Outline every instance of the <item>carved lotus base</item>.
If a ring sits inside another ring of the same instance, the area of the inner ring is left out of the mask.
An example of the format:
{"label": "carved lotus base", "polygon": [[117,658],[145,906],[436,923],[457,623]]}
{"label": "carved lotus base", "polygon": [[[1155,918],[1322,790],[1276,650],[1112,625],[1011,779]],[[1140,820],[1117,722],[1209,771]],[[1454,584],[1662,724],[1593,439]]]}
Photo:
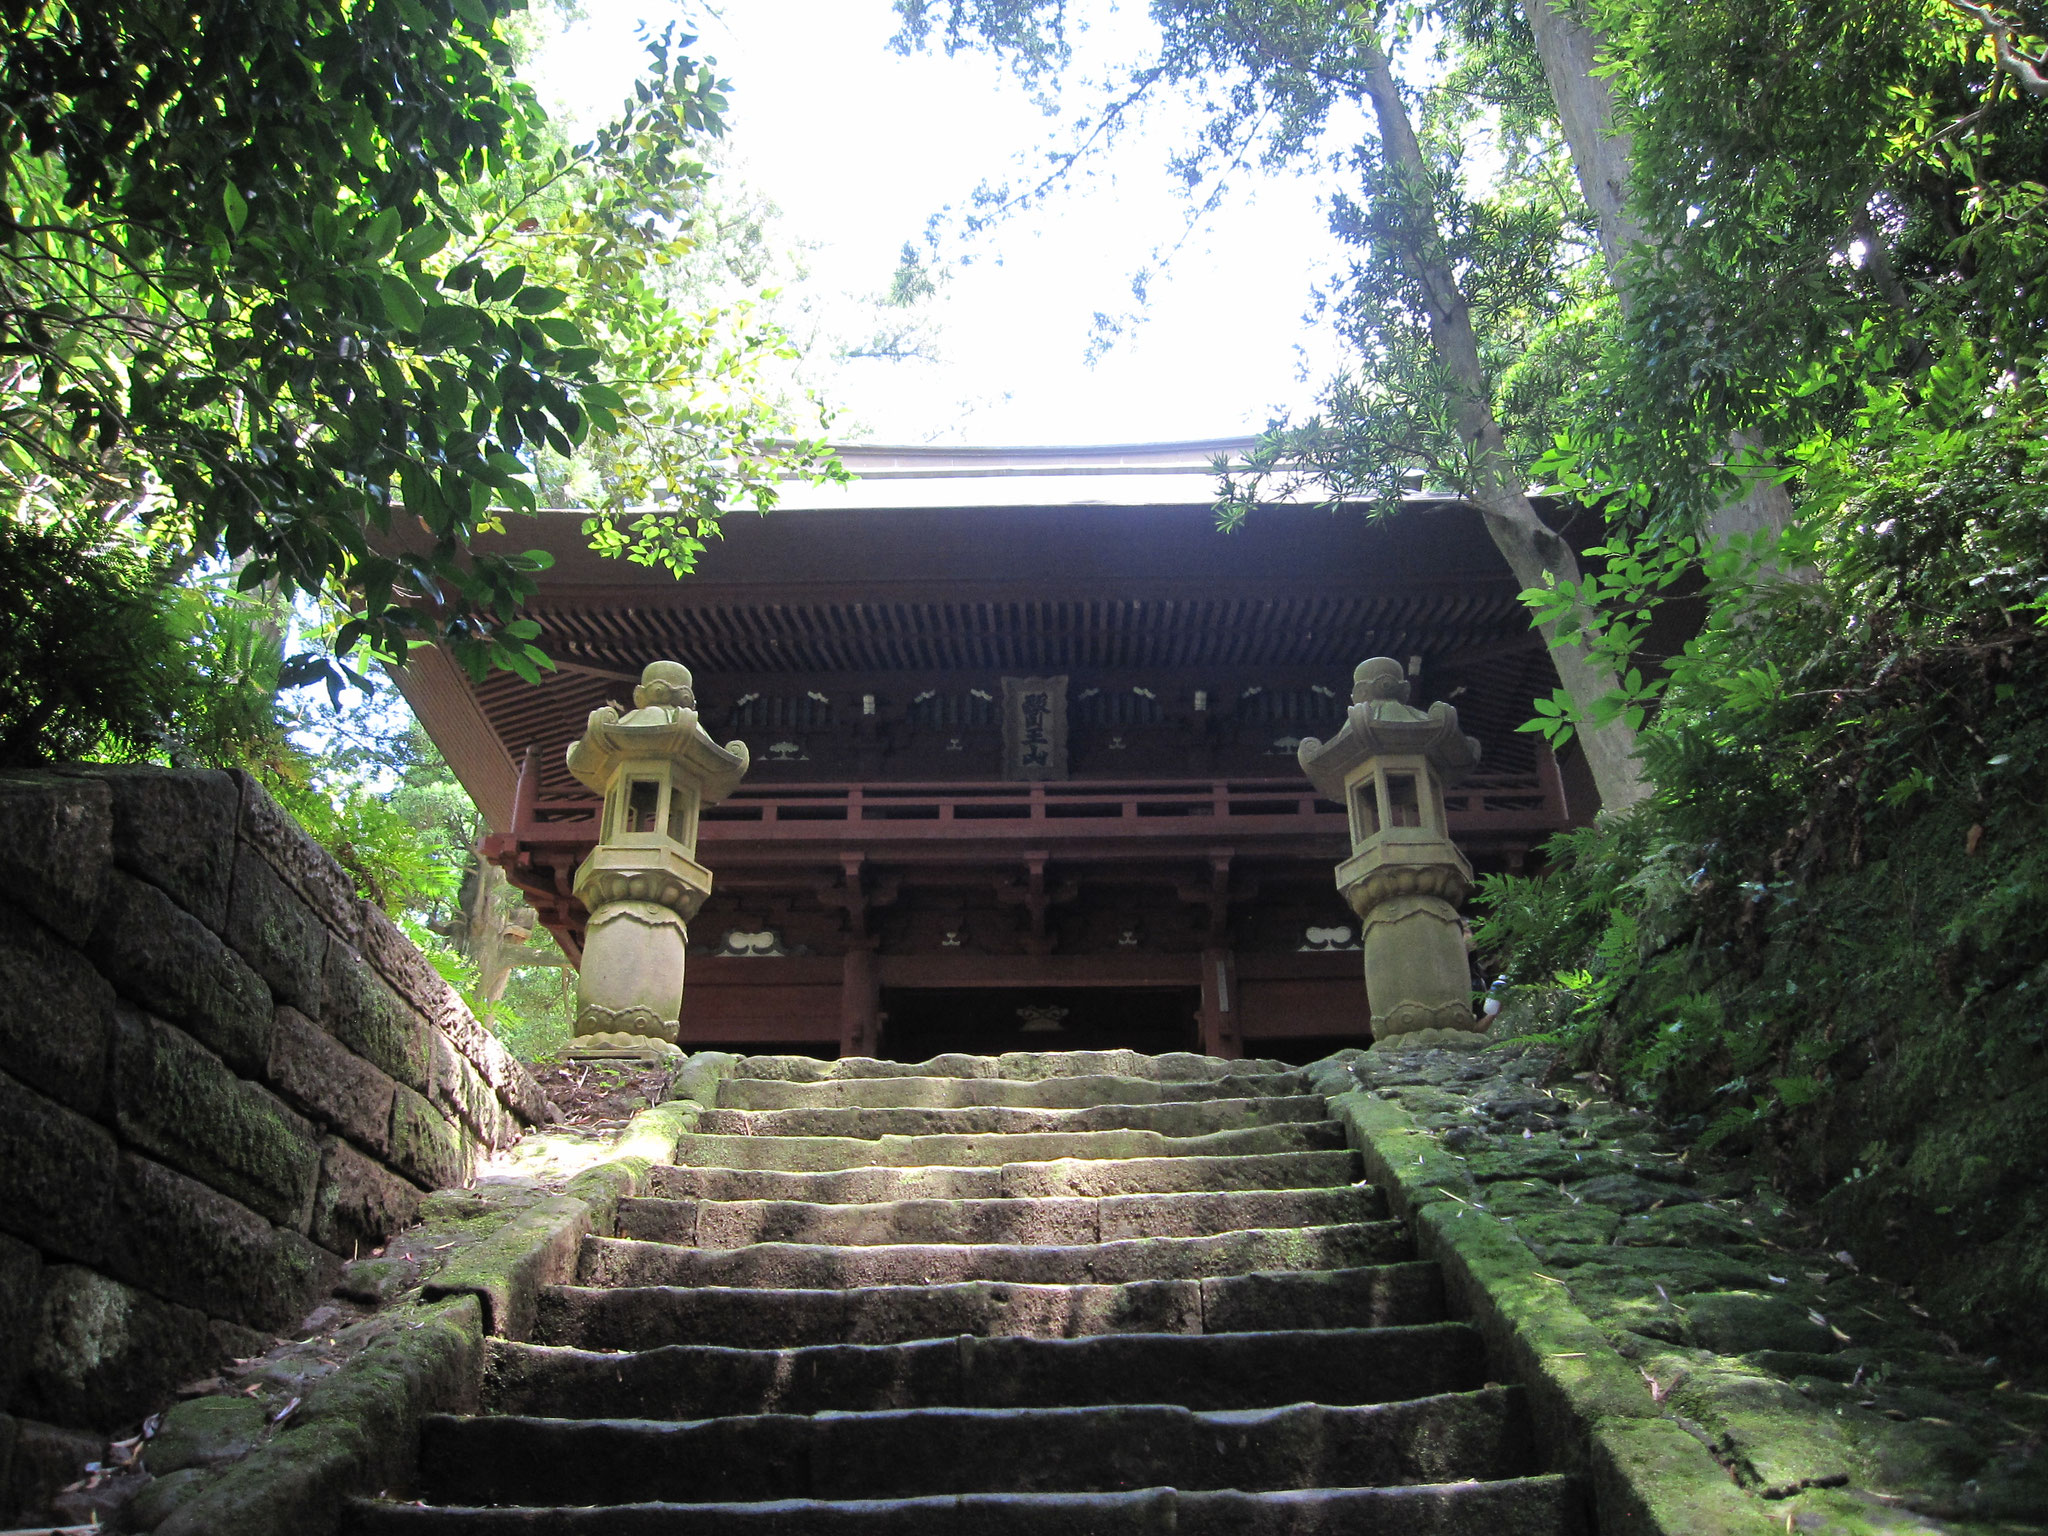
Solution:
{"label": "carved lotus base", "polygon": [[1362,873],[1352,883],[1342,886],[1342,893],[1360,919],[1368,917],[1376,907],[1405,898],[1433,898],[1455,906],[1469,894],[1471,887],[1469,869],[1448,860],[1437,862],[1393,862]]}

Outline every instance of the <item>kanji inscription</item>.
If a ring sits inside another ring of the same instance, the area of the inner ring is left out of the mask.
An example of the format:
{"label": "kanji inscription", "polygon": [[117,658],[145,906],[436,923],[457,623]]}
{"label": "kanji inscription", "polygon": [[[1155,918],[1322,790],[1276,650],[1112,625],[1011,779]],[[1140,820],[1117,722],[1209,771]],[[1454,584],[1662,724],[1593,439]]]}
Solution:
{"label": "kanji inscription", "polygon": [[1004,778],[1015,781],[1064,780],[1067,776],[1067,676],[1033,678],[1003,677],[1004,725]]}

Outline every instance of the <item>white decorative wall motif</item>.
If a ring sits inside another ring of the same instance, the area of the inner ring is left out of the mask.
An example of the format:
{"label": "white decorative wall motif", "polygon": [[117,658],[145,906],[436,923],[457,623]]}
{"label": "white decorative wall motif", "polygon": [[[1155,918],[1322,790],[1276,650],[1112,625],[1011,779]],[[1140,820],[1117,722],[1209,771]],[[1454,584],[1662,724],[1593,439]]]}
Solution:
{"label": "white decorative wall motif", "polygon": [[1363,944],[1352,926],[1346,925],[1318,926],[1311,925],[1305,928],[1300,950],[1329,952],[1360,950]]}
{"label": "white decorative wall motif", "polygon": [[790,741],[776,741],[767,748],[767,755],[770,760],[781,762],[809,761],[801,743]]}
{"label": "white decorative wall motif", "polygon": [[733,929],[724,934],[719,949],[714,952],[717,956],[755,958],[784,957],[792,952],[784,946],[780,935],[772,929],[751,930]]}

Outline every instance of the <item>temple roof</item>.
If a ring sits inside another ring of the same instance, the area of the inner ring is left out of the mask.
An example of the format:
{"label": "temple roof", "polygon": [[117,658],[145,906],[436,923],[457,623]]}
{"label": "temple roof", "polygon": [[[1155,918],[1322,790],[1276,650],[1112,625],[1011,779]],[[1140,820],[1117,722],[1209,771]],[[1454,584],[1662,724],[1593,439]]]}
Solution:
{"label": "temple roof", "polygon": [[1433,688],[1459,687],[1461,713],[1493,751],[1527,749],[1513,734],[1533,693],[1550,689],[1549,664],[1477,509],[1461,501],[1420,497],[1394,518],[1304,504],[1262,505],[1230,536],[1215,528],[1213,460],[1250,447],[1244,438],[1085,447],[944,448],[848,445],[838,451],[858,479],[848,487],[787,484],[782,506],[765,518],[734,511],[687,580],[592,553],[575,510],[513,520],[504,548],[544,547],[556,557],[529,609],[561,670],[536,688],[501,673],[475,689],[436,653],[416,659],[401,685],[489,819],[502,826],[517,762],[530,744],[544,746],[550,783],[560,750],[592,707],[628,690],[646,661],[673,657],[698,671],[708,727],[717,733],[720,707],[781,677],[806,677],[820,694],[880,695],[885,713],[941,674],[1054,673],[1155,673],[1191,687],[1297,686],[1343,678],[1366,655],[1418,656]]}

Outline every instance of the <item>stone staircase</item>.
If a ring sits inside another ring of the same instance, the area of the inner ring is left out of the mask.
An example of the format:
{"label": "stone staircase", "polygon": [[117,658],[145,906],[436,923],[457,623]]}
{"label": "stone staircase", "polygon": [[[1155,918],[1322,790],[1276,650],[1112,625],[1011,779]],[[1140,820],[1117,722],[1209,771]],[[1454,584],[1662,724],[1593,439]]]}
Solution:
{"label": "stone staircase", "polygon": [[544,1293],[536,1343],[493,1341],[484,1412],[427,1421],[413,1502],[361,1502],[349,1515],[352,1536],[711,1536],[1072,1536],[1175,1532],[1179,1536],[1586,1536],[1582,1489],[1536,1468],[1521,1389],[1491,1383],[1476,1332],[1445,1317],[1440,1276],[1414,1252],[1318,1098],[1280,1064],[1105,1052],[938,1058],[926,1064],[768,1057],[744,1060],[647,1197],[621,1203],[617,1237],[586,1239],[577,1283]]}

